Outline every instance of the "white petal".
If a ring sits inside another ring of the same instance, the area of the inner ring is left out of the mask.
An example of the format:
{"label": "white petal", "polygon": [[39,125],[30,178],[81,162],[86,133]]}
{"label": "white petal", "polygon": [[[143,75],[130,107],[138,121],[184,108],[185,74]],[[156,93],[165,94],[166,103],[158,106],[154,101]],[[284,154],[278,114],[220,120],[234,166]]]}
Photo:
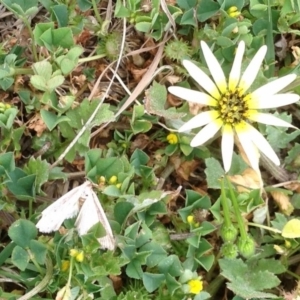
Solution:
{"label": "white petal", "polygon": [[283,89],[296,79],[297,76],[294,74],[289,74],[291,75],[287,75],[281,78],[279,78],[264,85],[253,92],[250,94],[253,95],[254,97],[258,97],[260,98],[265,96],[266,97],[270,96],[275,94]]}
{"label": "white petal", "polygon": [[259,154],[256,148],[251,139],[248,131],[244,129],[242,130],[239,129],[241,128],[236,127],[236,132],[240,142],[247,157],[251,166],[254,170],[259,170]]}
{"label": "white petal", "polygon": [[239,82],[240,78],[241,72],[242,61],[245,49],[245,43],[242,41],[241,41],[238,46],[236,53],[231,71],[229,77],[229,85],[228,83],[229,90],[233,92],[237,86]]}
{"label": "white petal", "polygon": [[212,76],[216,84],[221,92],[224,93],[226,92],[227,88],[226,78],[222,69],[218,61],[208,46],[204,41],[201,41],[201,45],[206,62]]}
{"label": "white petal", "polygon": [[183,64],[192,78],[204,89],[213,97],[215,98],[219,98],[220,94],[217,87],[207,74],[204,73],[200,68],[190,61],[188,60],[183,60]]}
{"label": "white petal", "polygon": [[216,122],[216,121],[208,124],[194,137],[190,144],[192,147],[196,147],[201,145],[203,144],[211,138],[218,132],[222,125],[222,122]]}
{"label": "white petal", "polygon": [[277,95],[269,96],[262,96],[261,99],[255,100],[251,103],[251,101],[250,100],[248,105],[249,109],[259,109],[274,108],[283,106],[291,104],[296,102],[300,99],[299,95],[295,94],[275,94]]}
{"label": "white petal", "polygon": [[265,45],[260,48],[251,61],[242,76],[239,84],[239,88],[241,88],[241,92],[244,93],[251,85],[255,79],[257,75],[267,50],[267,45],[266,47]]}
{"label": "white petal", "polygon": [[189,130],[203,126],[211,122],[217,118],[218,117],[218,113],[215,111],[205,111],[207,112],[203,112],[195,116],[187,122],[181,127],[180,127],[178,131],[181,132],[187,131]]}
{"label": "white petal", "polygon": [[213,106],[217,105],[217,103],[212,97],[207,94],[202,92],[196,91],[186,88],[176,86],[172,86],[168,88],[169,92],[178,97],[191,102],[200,104]]}
{"label": "white petal", "polygon": [[272,148],[268,142],[261,133],[252,126],[248,124],[249,129],[249,133],[251,136],[252,141],[260,151],[264,153],[267,157],[277,165],[280,165],[280,161],[274,150]]}
{"label": "white petal", "polygon": [[266,113],[255,113],[255,114],[248,116],[248,119],[264,124],[269,125],[285,127],[291,127],[297,129],[299,129],[298,128],[287,122],[274,116],[274,115]]}
{"label": "white petal", "polygon": [[222,150],[222,156],[224,167],[225,172],[228,172],[231,166],[233,152],[234,140],[234,134],[231,126],[230,125],[226,125],[223,127],[222,138],[221,148]]}

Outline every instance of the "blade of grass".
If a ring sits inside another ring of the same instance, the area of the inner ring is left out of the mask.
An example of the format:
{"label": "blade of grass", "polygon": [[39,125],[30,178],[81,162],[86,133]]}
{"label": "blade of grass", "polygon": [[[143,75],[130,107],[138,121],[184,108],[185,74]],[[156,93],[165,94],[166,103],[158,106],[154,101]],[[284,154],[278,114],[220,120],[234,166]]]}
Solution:
{"label": "blade of grass", "polygon": [[266,44],[268,48],[268,50],[266,56],[266,61],[268,66],[268,70],[265,72],[267,77],[269,78],[274,76],[275,71],[275,67],[274,63],[275,59],[275,49],[273,35],[273,31],[272,12],[270,2],[270,0],[267,1],[268,5],[268,23],[266,39]]}

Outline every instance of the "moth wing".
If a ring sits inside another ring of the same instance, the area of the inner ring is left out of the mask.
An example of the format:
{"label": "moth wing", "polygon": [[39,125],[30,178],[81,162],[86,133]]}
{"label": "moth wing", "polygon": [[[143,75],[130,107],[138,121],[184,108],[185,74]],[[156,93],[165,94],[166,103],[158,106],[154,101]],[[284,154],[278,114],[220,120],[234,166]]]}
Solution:
{"label": "moth wing", "polygon": [[85,194],[85,200],[81,208],[78,216],[76,220],[75,225],[80,236],[86,234],[92,226],[93,226],[98,222],[99,222],[96,210],[93,202],[92,195],[90,191],[87,191],[83,194]]}
{"label": "moth wing", "polygon": [[115,242],[111,228],[104,211],[95,192],[90,187],[87,192],[88,196],[81,209],[75,224],[79,233],[79,235],[83,235],[87,233],[91,227],[100,222],[104,228],[106,232],[105,236],[98,239],[101,246],[101,248],[105,249],[114,250],[115,246]]}
{"label": "moth wing", "polygon": [[58,230],[66,218],[67,219],[72,218],[78,214],[79,210],[79,200],[83,191],[83,189],[86,185],[85,182],[84,184],[75,188],[64,195],[57,200],[44,210],[43,210],[41,218],[36,225],[40,232],[47,233]]}

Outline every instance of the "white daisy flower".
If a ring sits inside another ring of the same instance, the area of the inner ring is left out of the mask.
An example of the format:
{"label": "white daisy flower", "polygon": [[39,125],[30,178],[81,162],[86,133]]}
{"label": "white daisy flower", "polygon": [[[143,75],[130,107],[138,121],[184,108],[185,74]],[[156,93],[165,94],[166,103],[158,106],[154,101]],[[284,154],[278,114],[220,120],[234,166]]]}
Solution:
{"label": "white daisy flower", "polygon": [[289,127],[295,127],[288,123],[268,113],[259,112],[259,109],[275,108],[297,102],[300,96],[291,93],[285,94],[276,94],[297,78],[295,74],[287,75],[268,83],[252,92],[248,91],[256,77],[267,50],[267,46],[262,46],[255,55],[242,75],[241,74],[242,59],[245,51],[245,43],[240,41],[228,80],[228,82],[221,67],[217,60],[206,43],[202,41],[201,44],[202,50],[210,72],[214,81],[211,80],[202,70],[189,60],[184,60],[183,64],[191,76],[207,93],[176,86],[169,87],[169,92],[180,98],[191,102],[209,106],[209,110],[201,113],[195,116],[182,126],[178,131],[181,132],[204,126],[202,130],[192,139],[191,146],[196,147],[202,145],[216,134],[220,129],[222,132],[222,141],[221,146],[224,168],[226,172],[230,169],[232,159],[234,143],[234,135],[236,134],[244,150],[253,169],[258,170],[259,166],[259,155],[257,149],[262,152],[278,166],[280,163],[279,158],[261,133],[251,125],[254,121],[269,125]]}

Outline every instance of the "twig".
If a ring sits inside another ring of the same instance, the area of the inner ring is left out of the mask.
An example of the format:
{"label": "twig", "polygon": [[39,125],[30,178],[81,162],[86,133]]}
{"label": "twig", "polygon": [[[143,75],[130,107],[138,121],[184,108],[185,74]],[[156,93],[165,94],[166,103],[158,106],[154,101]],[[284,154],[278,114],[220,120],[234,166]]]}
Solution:
{"label": "twig", "polygon": [[[87,129],[97,114],[103,103],[105,98],[106,98],[111,87],[113,83],[115,76],[116,73],[114,73],[112,79],[109,84],[107,89],[102,99],[99,103],[95,110],[90,117],[86,123],[79,132],[74,139],[68,146],[65,150],[59,157],[56,162],[52,164],[50,168],[52,168],[56,166],[60,163],[70,150],[76,143],[82,135]],[[122,57],[122,53],[123,53],[126,35],[126,20],[124,17],[123,22],[123,31],[122,42],[121,46],[120,53],[116,66],[116,70],[118,70]]]}

